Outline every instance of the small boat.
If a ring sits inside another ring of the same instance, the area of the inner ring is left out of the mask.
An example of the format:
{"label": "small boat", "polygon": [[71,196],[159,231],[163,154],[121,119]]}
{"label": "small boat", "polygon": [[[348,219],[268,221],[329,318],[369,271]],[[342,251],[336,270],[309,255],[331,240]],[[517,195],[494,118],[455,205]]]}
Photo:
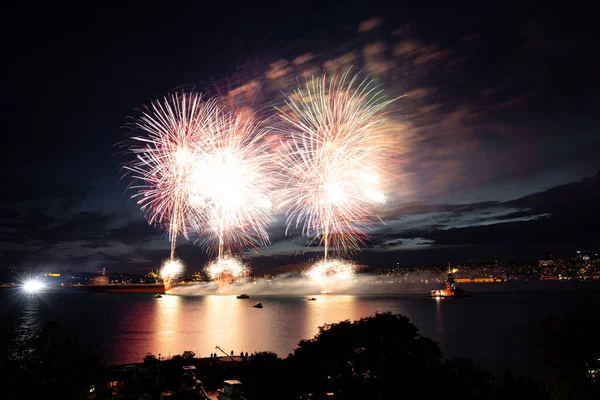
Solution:
{"label": "small boat", "polygon": [[242,294],[241,294],[235,297],[238,299],[247,299],[251,297],[248,294],[244,293]]}
{"label": "small boat", "polygon": [[312,300],[316,300],[316,298],[312,297],[311,298],[307,298],[307,300],[312,301]]}
{"label": "small boat", "polygon": [[156,293],[158,294],[155,294],[154,298],[162,298],[162,295],[160,293]]}
{"label": "small boat", "polygon": [[257,308],[263,308],[262,304],[259,302],[257,303],[252,307]]}

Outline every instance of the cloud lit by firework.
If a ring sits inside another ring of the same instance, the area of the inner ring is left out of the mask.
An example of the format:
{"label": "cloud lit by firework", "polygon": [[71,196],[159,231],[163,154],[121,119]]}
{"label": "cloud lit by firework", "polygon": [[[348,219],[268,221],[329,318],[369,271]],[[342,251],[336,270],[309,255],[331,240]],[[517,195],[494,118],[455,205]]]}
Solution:
{"label": "cloud lit by firework", "polygon": [[303,235],[319,241],[319,245],[324,247],[326,260],[330,248],[335,252],[342,255],[358,250],[367,237],[366,230],[376,218],[377,206],[385,202],[384,188],[386,181],[386,170],[393,146],[388,134],[389,130],[384,109],[391,101],[384,99],[381,90],[369,80],[359,81],[358,76],[350,77],[346,73],[340,76],[314,78],[310,79],[292,95],[287,98],[287,106],[278,111],[282,122],[280,128],[285,136],[283,147],[279,158],[286,181],[280,205],[286,210],[287,230],[300,227]]}

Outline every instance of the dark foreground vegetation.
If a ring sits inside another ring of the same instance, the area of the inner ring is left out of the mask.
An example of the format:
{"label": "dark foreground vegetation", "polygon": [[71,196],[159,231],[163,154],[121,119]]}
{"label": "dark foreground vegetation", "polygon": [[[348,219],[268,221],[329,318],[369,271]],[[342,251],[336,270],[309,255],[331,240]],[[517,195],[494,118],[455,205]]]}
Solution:
{"label": "dark foreground vegetation", "polygon": [[[599,366],[593,363],[600,358],[600,345],[597,340],[598,317],[565,316],[535,325],[532,331],[532,348],[552,366],[553,380],[544,384],[527,377],[516,376],[507,371],[501,382],[495,382],[489,373],[479,368],[467,359],[444,359],[438,344],[419,334],[418,328],[404,316],[384,313],[352,322],[346,321],[322,327],[313,339],[300,342],[294,353],[283,359],[270,352],[255,353],[248,357],[197,358],[191,351],[164,361],[148,353],[143,363],[126,368],[105,367],[97,352],[79,347],[75,334],[60,330],[56,322],[47,325],[30,345],[2,354],[0,369],[4,399],[60,398],[65,399],[159,399],[161,391],[174,390],[178,399],[205,399],[205,392],[215,390],[225,379],[236,379],[243,382],[245,399],[396,399],[408,396],[424,399],[442,398],[481,399],[600,399],[600,388],[597,376],[590,372]],[[184,366],[195,366],[193,373],[185,370]]]}

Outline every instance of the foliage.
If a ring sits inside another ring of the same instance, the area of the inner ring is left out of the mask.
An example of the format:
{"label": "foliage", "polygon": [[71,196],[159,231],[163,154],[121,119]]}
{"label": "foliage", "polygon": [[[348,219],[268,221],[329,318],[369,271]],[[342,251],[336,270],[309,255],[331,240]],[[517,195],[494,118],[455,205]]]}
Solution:
{"label": "foliage", "polygon": [[551,400],[552,398],[546,390],[543,385],[532,378],[519,375],[515,376],[508,369],[505,374],[504,379],[498,391],[498,399],[506,400],[518,398],[525,398],[529,400]]}
{"label": "foliage", "polygon": [[186,350],[188,351],[184,351],[181,356],[185,359],[192,359],[196,357],[196,353],[192,351]]}
{"label": "foliage", "polygon": [[149,367],[153,367],[157,365],[159,360],[158,359],[155,355],[149,352],[148,352],[144,358],[143,361],[144,364]]}
{"label": "foliage", "polygon": [[[282,393],[290,392],[286,387],[286,381],[289,377],[286,376],[287,364],[285,360],[280,360],[275,352],[254,352],[250,358],[250,370],[245,383],[245,392],[248,397],[267,400],[272,399],[282,399]],[[268,392],[264,390],[265,387],[274,388]]]}
{"label": "foliage", "polygon": [[45,398],[79,399],[81,394],[85,391],[89,392],[90,384],[100,389],[103,387],[105,369],[101,357],[92,349],[82,349],[78,343],[77,339],[73,332],[61,330],[57,322],[53,320],[43,328],[37,337],[3,360],[0,366],[0,376],[6,381],[3,387],[8,387],[8,391],[3,394],[11,399]]}
{"label": "foliage", "polygon": [[463,399],[497,399],[520,398],[519,391],[528,395],[532,399],[549,399],[543,387],[522,377],[505,381],[498,392],[494,389],[491,375],[478,367],[470,360],[462,358],[444,360],[439,346],[431,340],[420,335],[417,327],[404,316],[385,313],[361,319],[353,322],[345,321],[320,327],[319,332],[313,339],[301,341],[297,349],[287,359],[279,359],[275,353],[267,352],[253,353],[248,370],[241,377],[246,390],[244,395],[249,399],[326,399],[331,392],[335,398],[352,399],[397,399],[408,393],[418,393],[420,398],[446,398],[458,395]]}
{"label": "foliage", "polygon": [[452,388],[453,392],[460,392],[461,399],[490,399],[494,398],[494,392],[492,384],[492,377],[488,372],[476,366],[473,361],[465,358],[454,358],[444,362],[445,373],[443,375],[444,381],[437,382],[442,384],[447,388]]}
{"label": "foliage", "polygon": [[542,321],[534,323],[531,327],[531,339],[530,344],[535,354],[539,356],[545,362],[551,373],[551,391],[556,398],[600,399],[600,386],[596,383],[590,381],[587,371],[589,365],[600,358],[600,342],[596,338],[600,329],[600,306],[596,304],[585,304],[581,309],[573,313],[552,317]]}
{"label": "foliage", "polygon": [[275,366],[279,359],[276,353],[268,351],[261,352],[255,352],[252,354],[250,359],[253,367],[259,368],[263,368],[266,366]]}
{"label": "foliage", "polygon": [[442,371],[441,351],[435,342],[420,335],[416,326],[403,316],[385,313],[353,322],[347,321],[321,327],[318,334],[314,339],[301,341],[291,358],[294,376],[304,376],[302,380],[294,383],[299,395],[310,393],[317,397],[329,392],[334,393],[344,398],[396,398],[399,393],[407,391],[422,392],[427,389],[431,396],[444,394],[442,388],[428,384],[433,380],[439,379]]}

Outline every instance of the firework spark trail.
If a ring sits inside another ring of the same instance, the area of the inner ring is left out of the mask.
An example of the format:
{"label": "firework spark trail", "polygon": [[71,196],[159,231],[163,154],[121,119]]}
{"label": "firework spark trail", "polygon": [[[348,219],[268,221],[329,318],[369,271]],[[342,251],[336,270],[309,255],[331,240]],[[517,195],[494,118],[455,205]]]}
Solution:
{"label": "firework spark trail", "polygon": [[[174,94],[151,104],[135,122],[135,126],[146,134],[133,137],[133,144],[128,148],[137,158],[124,168],[140,183],[131,187],[138,192],[133,196],[146,214],[149,223],[156,226],[167,226],[171,244],[170,258],[163,269],[175,263],[182,268],[183,264],[174,258],[177,237],[182,233],[187,239],[189,232],[197,233],[206,248],[217,255],[217,263],[230,264],[228,257],[234,252],[244,252],[269,243],[267,228],[272,212],[271,195],[277,187],[278,178],[273,172],[274,162],[270,150],[273,140],[269,140],[258,119],[244,110],[228,111],[214,99],[203,101],[200,94]],[[173,274],[168,274],[164,284],[169,286]]]}
{"label": "firework spark trail", "polygon": [[357,82],[357,75],[349,80],[347,73],[329,80],[324,77],[310,79],[286,101],[289,111],[278,110],[282,125],[281,129],[286,137],[279,159],[287,184],[282,193],[281,206],[286,209],[287,234],[292,226],[302,227],[302,234],[316,240],[324,247],[324,257],[326,261],[330,247],[341,255],[358,250],[367,237],[365,231],[374,218],[376,204],[384,202],[384,195],[380,188],[391,142],[387,139],[388,127],[383,122],[385,114],[383,110],[391,101],[384,100],[381,91],[369,81]]}
{"label": "firework spark trail", "polygon": [[270,244],[267,228],[272,212],[272,202],[270,197],[277,187],[278,179],[273,170],[273,158],[270,152],[271,142],[264,137],[267,131],[261,128],[256,118],[239,110],[233,113],[226,113],[215,116],[219,121],[211,121],[210,127],[217,127],[203,132],[203,146],[199,146],[193,156],[194,162],[188,188],[190,205],[199,217],[194,219],[196,229],[204,239],[204,245],[219,258],[236,251],[243,251]]}
{"label": "firework spark trail", "polygon": [[138,192],[133,197],[145,212],[149,223],[156,226],[166,226],[169,233],[171,245],[170,259],[173,260],[177,237],[182,234],[187,237],[188,231],[187,227],[190,211],[187,199],[190,175],[193,165],[193,150],[200,145],[201,132],[205,130],[220,112],[216,100],[203,101],[200,94],[192,93],[183,93],[167,96],[161,101],[155,101],[143,111],[141,116],[135,122],[135,127],[144,132],[146,136],[134,136],[132,145],[128,148],[136,157],[134,161],[124,167],[139,184],[130,187]]}
{"label": "firework spark trail", "polygon": [[183,263],[179,260],[175,259],[171,259],[166,261],[161,268],[160,273],[161,278],[163,279],[165,290],[166,291],[170,290],[172,285],[172,280],[181,274],[184,268]]}
{"label": "firework spark trail", "polygon": [[205,269],[210,278],[216,282],[218,286],[218,293],[222,292],[224,287],[240,277],[247,276],[249,272],[248,268],[236,258],[229,256],[223,256],[213,261],[206,266]]}

